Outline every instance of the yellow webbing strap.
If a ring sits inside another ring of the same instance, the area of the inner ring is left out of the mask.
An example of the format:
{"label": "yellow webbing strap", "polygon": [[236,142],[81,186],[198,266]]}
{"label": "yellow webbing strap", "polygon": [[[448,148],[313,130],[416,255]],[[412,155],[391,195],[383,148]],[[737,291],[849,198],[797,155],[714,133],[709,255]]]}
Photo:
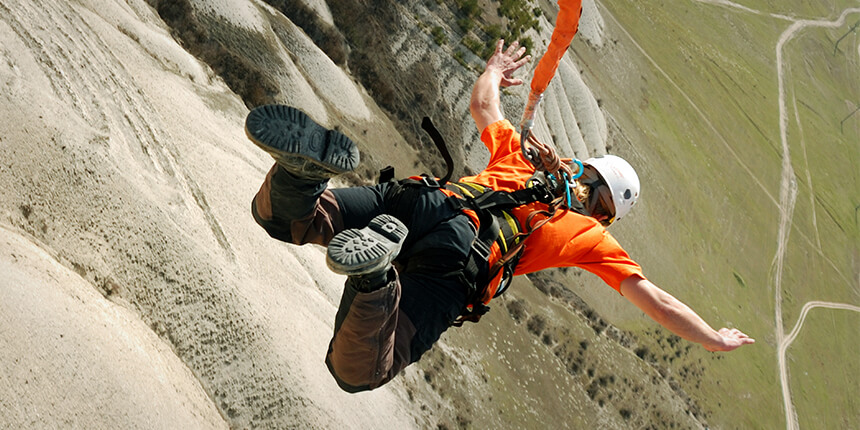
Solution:
{"label": "yellow webbing strap", "polygon": [[[447,184],[454,186],[464,195],[470,198],[476,197],[472,190],[477,191],[479,195],[491,190],[487,187],[470,182],[457,182],[451,181]],[[520,231],[518,222],[508,211],[501,211],[503,217],[510,230],[510,238],[513,238],[513,243],[517,245],[520,241],[519,235]],[[502,255],[508,252],[508,237],[506,237],[504,228],[499,228],[499,240],[497,240]]]}

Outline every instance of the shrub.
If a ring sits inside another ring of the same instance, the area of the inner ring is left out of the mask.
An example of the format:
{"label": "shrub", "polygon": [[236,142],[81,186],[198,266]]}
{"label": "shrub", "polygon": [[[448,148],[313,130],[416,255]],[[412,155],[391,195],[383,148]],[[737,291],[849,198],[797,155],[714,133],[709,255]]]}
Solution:
{"label": "shrub", "polygon": [[475,20],[469,17],[464,17],[462,18],[458,18],[456,21],[458,25],[463,32],[467,32],[473,29],[475,25]]}
{"label": "shrub", "polygon": [[453,57],[460,65],[464,67],[468,67],[468,63],[465,61],[463,52],[459,50],[458,50],[453,53]]}
{"label": "shrub", "polygon": [[436,26],[432,28],[431,33],[436,43],[441,46],[447,43],[447,37],[445,34],[444,29],[440,26]]}
{"label": "shrub", "polygon": [[530,37],[526,37],[520,40],[520,44],[526,48],[526,53],[528,54],[533,52],[534,50],[534,43]]}
{"label": "shrub", "polygon": [[522,321],[528,314],[523,300],[521,299],[516,299],[505,303],[506,307],[509,313],[514,320],[518,323]]}
{"label": "shrub", "polygon": [[460,7],[460,11],[470,18],[476,18],[480,13],[480,9],[477,0],[457,0],[458,6]]}
{"label": "shrub", "polygon": [[546,328],[546,319],[539,315],[534,315],[529,319],[527,323],[527,327],[528,331],[536,335],[541,335]]}
{"label": "shrub", "polygon": [[500,39],[503,33],[501,26],[496,24],[485,27],[485,31],[486,33],[491,40],[490,43],[494,43],[496,40]]}
{"label": "shrub", "polygon": [[470,35],[465,37],[462,41],[463,45],[473,53],[478,56],[482,56],[484,46],[482,42]]}

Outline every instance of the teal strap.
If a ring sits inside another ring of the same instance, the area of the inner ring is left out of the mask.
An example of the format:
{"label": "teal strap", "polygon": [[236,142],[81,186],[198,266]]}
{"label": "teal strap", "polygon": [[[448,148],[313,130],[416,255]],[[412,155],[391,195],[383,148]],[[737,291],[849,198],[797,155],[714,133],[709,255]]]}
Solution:
{"label": "teal strap", "polygon": [[570,208],[572,204],[571,193],[570,189],[571,187],[571,181],[566,173],[564,173],[564,178],[566,195],[566,199],[567,207]]}
{"label": "teal strap", "polygon": [[572,160],[578,167],[577,173],[570,178],[565,172],[564,176],[566,195],[567,207],[571,208],[572,205],[571,188],[573,181],[581,177],[584,171],[584,165],[579,159],[575,158]]}

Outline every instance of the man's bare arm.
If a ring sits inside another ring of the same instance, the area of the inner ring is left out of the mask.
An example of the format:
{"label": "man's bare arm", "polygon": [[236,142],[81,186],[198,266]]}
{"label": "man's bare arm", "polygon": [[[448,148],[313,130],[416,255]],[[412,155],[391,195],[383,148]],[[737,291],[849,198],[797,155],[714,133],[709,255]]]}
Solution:
{"label": "man's bare arm", "polygon": [[647,280],[637,276],[631,276],[623,281],[621,285],[621,293],[650,317],[677,335],[687,340],[701,344],[709,351],[730,351],[744,345],[755,343],[754,339],[750,338],[739,330],[724,328],[716,331],[711,327],[697,314],[685,304]]}
{"label": "man's bare arm", "polygon": [[484,72],[478,79],[473,88],[470,103],[470,111],[480,134],[490,124],[503,119],[503,115],[500,106],[500,88],[522,84],[523,80],[513,78],[512,73],[531,60],[530,56],[523,57],[526,48],[519,46],[518,41],[512,44],[503,52],[504,40],[498,40],[494,54],[488,61]]}

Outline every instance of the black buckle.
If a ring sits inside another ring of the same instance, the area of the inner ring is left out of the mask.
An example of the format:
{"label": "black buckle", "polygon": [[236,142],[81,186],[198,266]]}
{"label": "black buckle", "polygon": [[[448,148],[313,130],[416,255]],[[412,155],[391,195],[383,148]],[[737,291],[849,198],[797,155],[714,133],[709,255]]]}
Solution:
{"label": "black buckle", "polygon": [[489,261],[490,254],[491,248],[491,244],[488,244],[479,239],[473,241],[471,248],[474,252],[485,261]]}
{"label": "black buckle", "polygon": [[437,188],[442,188],[442,186],[437,179],[426,175],[421,176],[422,180],[421,181],[424,185],[429,187],[439,189]]}

